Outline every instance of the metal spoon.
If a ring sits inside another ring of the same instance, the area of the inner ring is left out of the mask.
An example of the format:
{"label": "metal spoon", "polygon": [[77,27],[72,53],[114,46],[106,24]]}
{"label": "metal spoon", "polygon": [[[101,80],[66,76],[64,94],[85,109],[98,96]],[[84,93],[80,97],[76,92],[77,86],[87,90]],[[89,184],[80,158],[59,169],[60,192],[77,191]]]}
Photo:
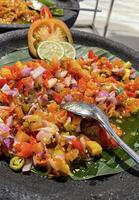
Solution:
{"label": "metal spoon", "polygon": [[139,155],[124,142],[114,131],[111,126],[107,117],[103,112],[103,111],[96,106],[97,105],[83,103],[75,102],[71,102],[61,105],[62,108],[73,113],[77,115],[80,115],[81,117],[91,119],[91,118],[97,120],[107,132],[119,145],[138,165],[139,163]]}
{"label": "metal spoon", "polygon": [[[40,11],[41,7],[45,5],[43,4],[42,3],[37,1],[38,0],[26,0],[27,2],[31,2],[32,4],[28,6],[31,8],[35,10]],[[93,12],[101,12],[101,10],[96,9],[98,10],[94,9],[82,8],[73,8],[67,7],[63,7],[61,8],[65,10],[80,11],[86,11],[90,12],[88,11]],[[50,7],[50,9],[54,9],[53,8],[55,9],[55,7]]]}

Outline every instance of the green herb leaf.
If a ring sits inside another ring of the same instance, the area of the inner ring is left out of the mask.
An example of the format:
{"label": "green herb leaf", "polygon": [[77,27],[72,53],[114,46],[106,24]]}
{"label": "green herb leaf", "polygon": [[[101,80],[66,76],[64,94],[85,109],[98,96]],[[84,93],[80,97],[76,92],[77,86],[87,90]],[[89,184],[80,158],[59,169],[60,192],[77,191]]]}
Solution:
{"label": "green herb leaf", "polygon": [[52,0],[37,0],[40,2],[49,7],[55,7],[56,6],[56,2]]}

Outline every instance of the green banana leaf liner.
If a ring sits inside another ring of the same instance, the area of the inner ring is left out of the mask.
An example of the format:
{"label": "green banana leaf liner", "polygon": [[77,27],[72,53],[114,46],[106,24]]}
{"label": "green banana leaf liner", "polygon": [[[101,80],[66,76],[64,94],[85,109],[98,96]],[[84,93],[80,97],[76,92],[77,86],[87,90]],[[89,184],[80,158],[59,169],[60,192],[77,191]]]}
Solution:
{"label": "green banana leaf liner", "polygon": [[[83,180],[93,178],[100,176],[109,175],[115,174],[123,171],[135,166],[137,164],[119,147],[111,150],[103,150],[102,156],[100,158],[94,159],[87,161],[83,161],[75,162],[74,165],[74,169],[71,178],[75,180]],[[120,121],[116,119],[112,119],[113,122],[119,126],[123,130],[124,134],[122,138],[128,145],[138,153],[139,153],[139,113],[136,113],[136,114],[132,116],[121,121]],[[32,60],[31,59],[33,58],[31,58],[27,47],[23,48],[17,49],[15,51],[2,57],[0,60],[0,67],[7,64],[10,65],[16,62],[18,57],[20,61]],[[95,47],[89,47],[75,44],[76,54],[76,58],[82,57],[86,58],[88,49],[92,49],[99,57],[103,56],[107,57],[110,61],[116,58],[116,56],[107,51],[106,50]],[[46,172],[42,172],[33,167],[32,168],[32,172],[41,175],[46,175]],[[135,72],[138,74],[139,72]]]}

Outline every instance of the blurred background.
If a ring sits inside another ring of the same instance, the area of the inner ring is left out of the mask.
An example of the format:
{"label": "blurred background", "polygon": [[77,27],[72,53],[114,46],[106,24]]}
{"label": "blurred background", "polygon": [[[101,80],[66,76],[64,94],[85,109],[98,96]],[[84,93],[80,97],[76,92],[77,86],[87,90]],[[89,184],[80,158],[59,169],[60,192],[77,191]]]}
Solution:
{"label": "blurred background", "polygon": [[[97,2],[98,4],[98,9],[102,10],[102,12],[100,12],[96,13],[94,24],[92,26],[94,14],[93,12],[80,11],[79,15],[74,26],[75,29],[78,29],[82,31],[85,31],[97,34],[104,36],[104,32],[105,30],[105,37],[109,38],[113,40],[118,41],[139,51],[139,0],[80,0],[80,7],[83,8],[95,8]],[[109,12],[111,7],[112,7],[112,11],[110,16],[108,29],[106,30],[106,24],[108,17]],[[113,7],[112,5],[113,2]]]}

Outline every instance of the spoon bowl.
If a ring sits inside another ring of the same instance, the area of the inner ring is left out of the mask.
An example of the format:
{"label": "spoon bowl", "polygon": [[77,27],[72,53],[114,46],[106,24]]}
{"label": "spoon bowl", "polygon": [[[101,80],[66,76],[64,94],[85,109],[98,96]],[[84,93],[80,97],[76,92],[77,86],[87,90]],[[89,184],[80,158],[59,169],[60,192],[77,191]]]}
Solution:
{"label": "spoon bowl", "polygon": [[124,142],[114,131],[111,126],[109,122],[108,118],[102,110],[95,105],[93,104],[89,104],[77,102],[69,102],[63,105],[62,104],[62,108],[66,110],[82,117],[83,118],[93,119],[97,120],[100,124],[107,132],[116,142],[138,165],[139,163],[139,155]]}

